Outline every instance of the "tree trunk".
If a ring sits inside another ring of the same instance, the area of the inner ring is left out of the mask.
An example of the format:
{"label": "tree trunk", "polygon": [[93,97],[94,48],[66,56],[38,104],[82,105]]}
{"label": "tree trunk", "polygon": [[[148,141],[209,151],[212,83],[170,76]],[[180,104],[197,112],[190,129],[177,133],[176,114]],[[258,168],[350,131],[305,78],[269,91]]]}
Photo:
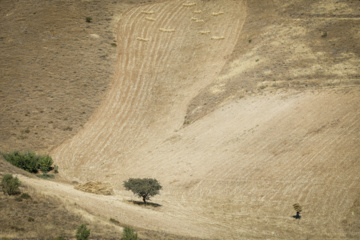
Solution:
{"label": "tree trunk", "polygon": [[145,205],[146,203],[146,197],[148,196],[143,196],[143,201]]}
{"label": "tree trunk", "polygon": [[301,218],[299,214],[301,213],[299,212],[297,212],[295,217],[296,219],[300,219]]}

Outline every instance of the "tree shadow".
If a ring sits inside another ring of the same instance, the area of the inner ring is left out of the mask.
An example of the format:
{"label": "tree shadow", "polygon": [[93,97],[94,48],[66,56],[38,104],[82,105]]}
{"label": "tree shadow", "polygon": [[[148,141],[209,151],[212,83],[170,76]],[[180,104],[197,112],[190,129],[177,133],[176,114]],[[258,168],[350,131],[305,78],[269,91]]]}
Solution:
{"label": "tree shadow", "polygon": [[301,217],[300,215],[293,215],[292,217],[295,219],[299,219],[300,221]]}
{"label": "tree shadow", "polygon": [[149,206],[157,208],[157,207],[161,207],[162,205],[156,203],[148,202],[146,204],[142,201],[140,201],[128,200],[128,202],[141,206]]}

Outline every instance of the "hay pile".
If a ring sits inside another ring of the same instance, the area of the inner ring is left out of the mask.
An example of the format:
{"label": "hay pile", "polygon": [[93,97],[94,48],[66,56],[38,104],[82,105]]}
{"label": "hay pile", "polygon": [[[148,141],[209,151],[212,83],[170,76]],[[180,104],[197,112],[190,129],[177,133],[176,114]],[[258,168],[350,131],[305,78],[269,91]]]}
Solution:
{"label": "hay pile", "polygon": [[114,193],[113,189],[111,187],[110,183],[94,182],[88,182],[84,184],[80,184],[76,186],[75,185],[75,189],[86,192],[102,195],[113,195]]}

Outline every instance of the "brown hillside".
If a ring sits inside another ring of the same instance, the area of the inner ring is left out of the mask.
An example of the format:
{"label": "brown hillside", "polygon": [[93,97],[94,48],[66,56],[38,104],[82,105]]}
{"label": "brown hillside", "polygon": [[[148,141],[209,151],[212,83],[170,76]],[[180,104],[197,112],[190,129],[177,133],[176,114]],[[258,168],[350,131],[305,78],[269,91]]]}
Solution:
{"label": "brown hillside", "polygon": [[[54,180],[48,181],[32,177],[10,166],[2,160],[1,173],[14,172],[39,202],[43,196],[54,201],[54,206],[41,205],[48,216],[37,216],[37,221],[49,221],[59,212],[69,220],[68,225],[54,222],[58,227],[53,236],[60,236],[62,228],[76,228],[73,222],[82,221],[92,225],[94,237],[113,238],[121,234],[121,226],[130,225],[138,231],[141,239],[356,239],[360,236],[359,197],[360,116],[359,37],[360,2],[340,0],[318,1],[249,0],[141,1],[41,1],[35,2],[2,0],[0,14],[0,60],[1,152],[30,149],[50,154],[61,170]],[[13,209],[24,208],[15,199],[1,195],[3,220],[11,217],[12,223],[1,228],[0,237],[48,237],[50,232],[30,231],[31,224],[12,215]],[[162,194],[151,199],[155,204],[145,207],[133,204],[138,199],[123,188],[122,182],[130,177],[150,177],[158,179],[163,186]],[[293,204],[299,202],[302,207],[301,220],[294,219]],[[112,195],[102,195],[94,188],[105,189]],[[16,225],[24,225],[24,230],[11,228]],[[84,20],[87,16],[92,18],[90,24]],[[22,210],[22,216],[31,214]]]}

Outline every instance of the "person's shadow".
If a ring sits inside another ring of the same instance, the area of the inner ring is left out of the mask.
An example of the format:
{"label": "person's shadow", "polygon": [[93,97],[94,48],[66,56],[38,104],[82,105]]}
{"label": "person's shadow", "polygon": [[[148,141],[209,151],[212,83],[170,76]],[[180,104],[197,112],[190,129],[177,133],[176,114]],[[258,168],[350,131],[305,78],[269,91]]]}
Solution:
{"label": "person's shadow", "polygon": [[297,212],[296,215],[292,216],[293,218],[297,219],[301,219],[301,217],[299,212]]}

